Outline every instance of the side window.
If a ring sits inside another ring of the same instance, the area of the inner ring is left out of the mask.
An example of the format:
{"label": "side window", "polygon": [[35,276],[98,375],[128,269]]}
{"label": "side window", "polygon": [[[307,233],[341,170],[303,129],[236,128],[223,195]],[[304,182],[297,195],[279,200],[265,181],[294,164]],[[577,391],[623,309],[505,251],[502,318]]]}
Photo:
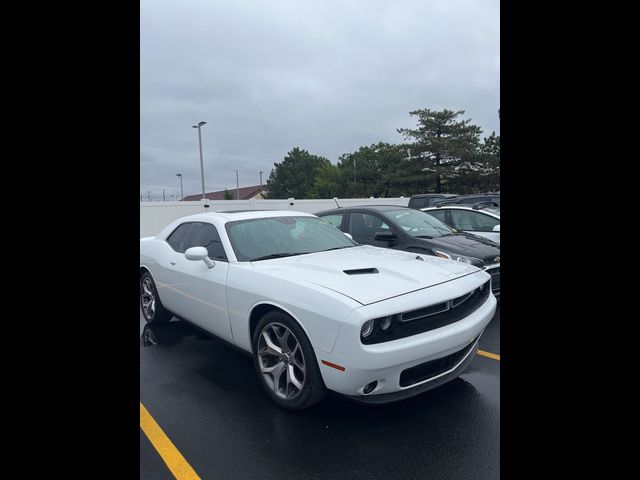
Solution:
{"label": "side window", "polygon": [[342,220],[344,215],[345,214],[342,213],[338,214],[334,214],[323,216],[321,218],[336,227],[340,229],[341,229]]}
{"label": "side window", "polygon": [[192,224],[190,223],[184,223],[175,229],[171,235],[167,238],[167,242],[171,245],[173,249],[184,254],[184,250],[181,250],[181,245],[184,238],[186,232]]}
{"label": "side window", "polygon": [[208,223],[193,223],[191,229],[185,237],[183,241],[183,252],[192,247],[199,246],[207,248],[209,259],[225,260],[227,259],[217,231],[215,227]]}
{"label": "side window", "polygon": [[491,232],[495,226],[499,224],[500,220],[494,218],[488,215],[480,213],[476,213],[474,216],[475,224],[473,225],[477,228],[474,230],[486,232]]}
{"label": "side window", "polygon": [[427,206],[428,198],[422,197],[418,197],[420,198],[415,198],[412,203],[411,207],[417,209],[423,208]]}
{"label": "side window", "polygon": [[429,198],[429,200],[428,205],[424,205],[423,207],[426,207],[435,205],[436,203],[441,201],[445,199],[444,197],[439,196],[437,197],[433,197]]}
{"label": "side window", "polygon": [[462,230],[475,231],[492,231],[493,227],[499,224],[499,220],[484,214],[469,210],[452,210],[451,213],[454,227]]}
{"label": "side window", "polygon": [[439,209],[437,210],[430,210],[426,212],[425,212],[443,222],[446,223],[446,210]]}
{"label": "side window", "polygon": [[389,231],[390,227],[378,216],[365,213],[355,212],[351,212],[349,220],[349,233],[355,237],[366,238],[364,239],[374,240],[375,235],[380,232]]}

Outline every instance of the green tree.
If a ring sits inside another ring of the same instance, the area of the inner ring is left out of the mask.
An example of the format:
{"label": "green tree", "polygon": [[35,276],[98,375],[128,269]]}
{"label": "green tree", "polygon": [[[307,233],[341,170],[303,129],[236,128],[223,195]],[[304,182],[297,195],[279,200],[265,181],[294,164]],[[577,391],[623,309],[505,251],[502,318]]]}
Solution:
{"label": "green tree", "polygon": [[450,179],[449,184],[450,189],[459,193],[472,193],[500,190],[500,137],[493,132],[490,136],[484,139],[483,143],[479,144],[477,150],[473,156],[471,161],[467,162],[460,166],[455,177]]}
{"label": "green tree", "polygon": [[421,184],[421,188],[415,190],[441,192],[451,191],[449,184],[458,182],[453,181],[470,168],[471,164],[477,157],[479,149],[479,138],[482,131],[480,127],[472,124],[470,119],[458,120],[458,117],[464,114],[464,110],[454,111],[445,109],[441,111],[434,111],[427,108],[410,112],[410,116],[417,116],[418,124],[416,129],[401,128],[397,130],[406,139],[414,142],[406,145],[410,159],[410,164],[405,169],[405,173],[409,175],[407,179],[409,184]]}
{"label": "green tree", "polygon": [[226,188],[225,187],[224,194],[224,200],[229,200],[233,199],[233,194]]}
{"label": "green tree", "polygon": [[385,197],[401,195],[404,191],[402,176],[397,173],[402,172],[406,161],[404,152],[401,146],[380,142],[379,143],[361,147],[354,152],[342,155],[337,167],[342,171],[343,182],[348,188],[343,196],[360,197]]}
{"label": "green tree", "polygon": [[268,198],[273,199],[294,197],[298,199],[309,198],[312,193],[312,189],[317,175],[327,165],[331,166],[331,162],[327,159],[323,157],[310,154],[310,153],[295,146],[280,163],[275,163],[267,182],[266,187]]}

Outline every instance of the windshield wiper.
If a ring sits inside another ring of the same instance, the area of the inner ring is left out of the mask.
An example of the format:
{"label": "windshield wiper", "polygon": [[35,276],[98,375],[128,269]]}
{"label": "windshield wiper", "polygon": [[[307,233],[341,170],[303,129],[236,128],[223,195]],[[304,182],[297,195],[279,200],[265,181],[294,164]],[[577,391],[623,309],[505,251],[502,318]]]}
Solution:
{"label": "windshield wiper", "polygon": [[255,261],[271,259],[287,257],[291,256],[302,255],[310,253],[314,253],[312,252],[308,252],[290,253],[285,252],[281,253],[276,253],[252,259],[251,261]]}
{"label": "windshield wiper", "polygon": [[429,239],[433,239],[433,237],[432,236],[424,235],[416,235],[415,238],[422,238]]}
{"label": "windshield wiper", "polygon": [[322,252],[323,252],[335,250],[347,248],[351,248],[356,246],[354,245],[347,245],[349,246],[344,246],[334,247],[324,250],[319,251]]}

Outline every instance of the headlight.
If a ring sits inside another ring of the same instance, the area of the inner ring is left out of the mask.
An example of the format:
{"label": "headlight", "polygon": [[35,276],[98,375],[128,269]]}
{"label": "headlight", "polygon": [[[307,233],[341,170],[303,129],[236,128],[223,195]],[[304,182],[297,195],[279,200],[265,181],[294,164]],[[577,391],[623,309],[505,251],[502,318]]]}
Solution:
{"label": "headlight", "polygon": [[483,267],[484,263],[483,261],[474,257],[470,257],[462,255],[453,254],[449,254],[444,252],[435,250],[435,254],[439,257],[453,260],[465,263],[479,267]]}
{"label": "headlight", "polygon": [[361,329],[361,339],[363,343],[367,344],[372,342],[374,337],[382,335],[386,336],[391,334],[391,331],[400,315],[396,314],[365,321]]}
{"label": "headlight", "polygon": [[369,320],[364,323],[361,330],[361,335],[363,339],[365,339],[369,338],[373,335],[375,328],[376,324],[376,320],[374,318],[373,320]]}
{"label": "headlight", "polygon": [[392,316],[387,316],[379,320],[379,322],[380,328],[384,331],[388,331],[391,326],[393,318]]}

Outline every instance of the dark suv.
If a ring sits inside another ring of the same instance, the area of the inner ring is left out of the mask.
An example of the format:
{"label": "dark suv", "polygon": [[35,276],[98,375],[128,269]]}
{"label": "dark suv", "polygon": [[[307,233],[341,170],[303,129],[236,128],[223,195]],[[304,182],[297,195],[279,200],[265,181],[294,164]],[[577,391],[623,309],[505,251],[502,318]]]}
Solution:
{"label": "dark suv", "polygon": [[491,240],[476,235],[455,230],[436,218],[422,211],[400,206],[384,205],[339,208],[320,212],[315,214],[351,236],[360,244],[396,249],[455,260],[470,264],[487,271],[492,277],[492,290],[497,297],[500,292],[500,246]]}
{"label": "dark suv", "polygon": [[411,196],[408,205],[409,208],[419,209],[428,207],[433,206],[440,201],[444,201],[458,197],[454,194],[449,194],[435,193],[433,194],[419,194]]}

